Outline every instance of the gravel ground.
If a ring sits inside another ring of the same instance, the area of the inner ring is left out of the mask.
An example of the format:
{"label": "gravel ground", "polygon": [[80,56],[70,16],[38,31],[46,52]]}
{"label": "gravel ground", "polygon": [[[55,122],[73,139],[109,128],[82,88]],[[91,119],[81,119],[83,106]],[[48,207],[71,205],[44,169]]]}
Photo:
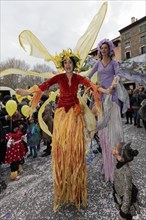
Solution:
{"label": "gravel ground", "polygon": [[[101,153],[97,154],[93,160],[87,164],[88,186],[88,206],[78,211],[75,207],[70,205],[66,206],[62,206],[60,210],[54,213],[53,210],[53,188],[51,164],[51,157],[40,157],[45,146],[41,145],[41,149],[37,158],[33,159],[26,159],[24,167],[24,171],[19,181],[10,181],[9,176],[10,170],[9,165],[2,165],[3,174],[8,185],[7,189],[0,194],[0,220],[51,220],[49,219],[58,220],[106,220],[117,220],[118,213],[115,207],[112,194],[112,186],[104,181],[104,177],[101,172],[102,160]],[[145,174],[145,161],[146,155],[145,151],[146,143],[146,133],[144,128],[137,128],[132,125],[125,125],[123,120],[124,133],[125,135],[125,140],[132,141],[132,147],[139,150],[139,154],[131,164],[133,175],[133,182],[139,187],[141,206],[141,214],[133,218],[135,220],[146,220],[146,200],[145,181],[146,183]]]}

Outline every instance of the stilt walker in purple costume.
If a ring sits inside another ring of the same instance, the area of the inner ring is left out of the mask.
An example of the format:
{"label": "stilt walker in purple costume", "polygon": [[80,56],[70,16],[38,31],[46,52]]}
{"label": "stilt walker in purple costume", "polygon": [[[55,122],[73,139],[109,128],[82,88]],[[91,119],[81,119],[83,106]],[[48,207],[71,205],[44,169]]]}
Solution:
{"label": "stilt walker in purple costume", "polygon": [[114,168],[114,162],[112,156],[112,147],[121,142],[123,142],[123,133],[121,117],[121,109],[116,87],[117,87],[117,82],[119,81],[120,77],[118,76],[119,72],[119,63],[111,58],[114,56],[114,45],[111,40],[105,39],[99,43],[97,48],[100,59],[96,63],[88,77],[91,78],[95,72],[98,72],[98,79],[99,83],[103,88],[107,88],[111,86],[113,90],[111,94],[112,95],[108,95],[102,94],[101,98],[103,103],[102,105],[103,109],[103,113],[101,117],[100,114],[97,121],[97,129],[99,130],[98,135],[99,133],[100,143],[102,148],[103,162],[103,167],[106,181],[110,181],[113,182]]}

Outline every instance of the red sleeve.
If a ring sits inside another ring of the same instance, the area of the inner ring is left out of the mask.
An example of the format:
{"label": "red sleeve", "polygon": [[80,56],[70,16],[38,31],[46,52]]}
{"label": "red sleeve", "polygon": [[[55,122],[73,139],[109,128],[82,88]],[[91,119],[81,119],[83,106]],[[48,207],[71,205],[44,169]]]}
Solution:
{"label": "red sleeve", "polygon": [[60,74],[59,74],[55,76],[50,79],[39,85],[37,86],[43,91],[48,90],[50,86],[52,86],[54,84],[58,83],[58,82],[60,78]]}
{"label": "red sleeve", "polygon": [[79,81],[80,84],[82,84],[88,88],[89,87],[91,87],[90,81],[86,78],[82,76],[78,75],[77,76],[77,77]]}

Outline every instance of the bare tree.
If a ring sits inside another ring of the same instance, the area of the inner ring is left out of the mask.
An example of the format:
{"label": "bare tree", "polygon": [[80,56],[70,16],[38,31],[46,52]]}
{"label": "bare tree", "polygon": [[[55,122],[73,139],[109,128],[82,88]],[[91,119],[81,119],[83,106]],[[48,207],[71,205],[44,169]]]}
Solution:
{"label": "bare tree", "polygon": [[[23,70],[28,70],[30,68],[30,64],[29,66],[25,61],[18,60],[14,58],[10,58],[12,59],[9,59],[5,61],[0,64],[0,71],[2,71],[6,69],[13,68],[17,68]],[[22,76],[20,75],[15,75],[11,74],[13,75],[9,75],[1,78],[1,86],[4,85],[2,86],[7,86],[13,89],[15,89],[20,83],[21,85],[21,80]]]}
{"label": "bare tree", "polygon": [[30,65],[28,64],[23,60],[24,61],[13,58],[11,58],[3,62],[1,62],[0,67],[1,72],[2,71],[9,68],[18,68],[22,70],[28,70],[30,67]]}
{"label": "bare tree", "polygon": [[50,72],[54,73],[54,70],[49,66],[45,64],[38,64],[34,65],[31,71],[38,72],[39,73]]}

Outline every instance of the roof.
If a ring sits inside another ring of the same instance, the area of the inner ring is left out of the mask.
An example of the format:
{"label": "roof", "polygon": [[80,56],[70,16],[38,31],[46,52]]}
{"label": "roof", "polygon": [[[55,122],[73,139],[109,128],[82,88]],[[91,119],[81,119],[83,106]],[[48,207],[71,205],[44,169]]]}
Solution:
{"label": "roof", "polygon": [[146,21],[146,16],[142,17],[142,18],[137,20],[129,25],[118,31],[121,32],[119,33],[126,31],[135,26],[142,23],[142,22]]}

